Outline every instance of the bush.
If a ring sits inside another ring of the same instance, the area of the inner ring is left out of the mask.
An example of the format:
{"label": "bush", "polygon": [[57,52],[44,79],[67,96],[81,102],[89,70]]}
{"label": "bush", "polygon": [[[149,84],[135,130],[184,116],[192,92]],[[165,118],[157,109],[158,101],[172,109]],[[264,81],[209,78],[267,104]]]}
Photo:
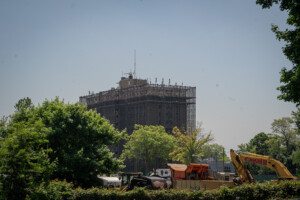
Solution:
{"label": "bush", "polygon": [[73,189],[73,185],[70,183],[65,182],[67,181],[60,182],[62,181],[51,181],[51,182],[47,184],[45,183],[41,183],[39,187],[34,190],[31,194],[31,195],[26,198],[28,200],[65,200],[69,199],[72,195]]}
{"label": "bush", "polygon": [[235,199],[257,199],[261,200],[268,199],[278,199],[295,198],[300,197],[300,182],[296,181],[287,181],[278,183],[274,182],[268,182],[260,184],[247,184],[230,189],[231,188],[223,187],[219,190],[205,191],[171,190],[147,190],[143,188],[137,188],[131,191],[127,192],[95,188],[85,189],[80,188],[72,189],[72,184],[64,182],[58,182],[52,181],[49,185],[43,184],[27,198],[28,200],[45,199],[51,199],[86,200],[133,200],[131,199],[140,200],[138,199],[147,200],[212,200]]}

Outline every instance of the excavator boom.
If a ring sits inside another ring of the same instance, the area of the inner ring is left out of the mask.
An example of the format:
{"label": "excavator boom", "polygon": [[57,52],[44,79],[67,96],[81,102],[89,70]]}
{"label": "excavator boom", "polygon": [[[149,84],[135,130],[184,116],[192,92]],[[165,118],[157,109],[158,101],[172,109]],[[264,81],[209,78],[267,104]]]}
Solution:
{"label": "excavator boom", "polygon": [[236,154],[231,148],[230,153],[231,159],[234,166],[239,177],[241,181],[241,183],[254,183],[255,181],[250,171],[246,165],[245,166],[243,161],[238,154]]}
{"label": "excavator boom", "polygon": [[286,167],[286,166],[279,161],[270,157],[252,153],[241,153],[240,156],[240,158],[244,160],[244,162],[249,162],[265,166],[274,171],[277,173],[279,181],[280,180],[293,180],[297,178],[295,177],[294,177]]}
{"label": "excavator boom", "polygon": [[231,148],[230,152],[231,158],[234,165],[236,169],[237,173],[240,177],[242,180],[243,178],[245,183],[246,182],[250,183],[254,182],[254,179],[249,170],[245,165],[246,164],[243,163],[248,162],[265,166],[272,170],[276,172],[279,180],[292,180],[296,179],[284,165],[279,161],[267,156],[251,153],[241,153],[239,154],[235,153]]}

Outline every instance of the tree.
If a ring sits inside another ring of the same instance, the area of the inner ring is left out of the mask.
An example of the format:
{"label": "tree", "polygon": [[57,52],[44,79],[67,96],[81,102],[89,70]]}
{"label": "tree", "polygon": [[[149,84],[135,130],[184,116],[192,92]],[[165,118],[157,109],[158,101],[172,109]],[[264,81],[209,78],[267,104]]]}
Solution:
{"label": "tree", "polygon": [[52,149],[53,151],[48,154],[50,162],[56,162],[56,166],[52,174],[52,179],[59,179],[73,182],[75,186],[90,187],[98,184],[97,174],[111,174],[122,168],[122,161],[113,157],[113,153],[108,149],[108,145],[116,144],[124,136],[125,132],[118,132],[109,122],[94,111],[86,111],[86,107],[78,104],[66,104],[57,98],[51,101],[45,100],[42,105],[35,107],[31,105],[28,99],[23,99],[18,102],[16,107],[17,111],[11,116],[11,119],[7,126],[9,127],[19,123],[25,123],[32,126],[37,121],[41,122],[47,130],[46,138],[49,142],[42,145],[44,149]]}
{"label": "tree", "polygon": [[280,31],[277,25],[272,25],[272,31],[275,33],[278,40],[283,40],[287,43],[285,47],[283,47],[283,52],[288,59],[292,62],[292,69],[288,70],[284,67],[281,71],[281,77],[280,81],[284,84],[277,88],[277,89],[281,91],[281,95],[277,97],[282,100],[292,102],[297,104],[295,105],[300,105],[300,5],[299,0],[257,0],[255,3],[261,5],[263,9],[272,7],[274,3],[275,5],[280,3],[280,7],[281,11],[288,11],[289,18],[288,16],[286,23],[294,28],[290,29],[286,29],[285,31]]}
{"label": "tree", "polygon": [[[299,144],[299,140],[297,136],[297,130],[294,125],[294,121],[288,117],[283,118],[274,120],[272,124],[271,123],[272,134],[259,133],[252,139],[251,139],[249,143],[245,144],[239,145],[240,150],[243,151],[264,155],[267,155],[282,162],[292,173],[296,173],[296,163],[298,154],[295,152]],[[264,174],[275,173],[263,167],[257,165],[249,164],[251,172],[254,174]]]}
{"label": "tree", "polygon": [[201,157],[206,158],[211,158],[217,156],[219,160],[223,161],[223,155],[224,157],[224,161],[230,161],[230,160],[226,154],[224,152],[224,147],[222,145],[216,144],[209,144],[207,145],[203,145],[203,148]]}
{"label": "tree", "polygon": [[80,185],[84,187],[89,187],[98,184],[97,174],[106,174],[108,175],[115,172],[121,168],[122,164],[121,160],[113,157],[113,153],[108,149],[108,145],[115,145],[124,136],[124,132],[117,131],[109,121],[102,117],[93,110],[86,111],[86,107],[78,104],[66,104],[57,98],[53,101],[46,100],[43,104],[36,109],[37,118],[40,118],[47,127],[51,128],[51,130],[47,137],[49,141],[49,147],[53,149],[53,153],[49,154],[51,161],[57,160],[57,167],[54,172],[53,178],[65,179],[72,182],[76,185]]}
{"label": "tree", "polygon": [[298,141],[296,149],[292,154],[292,156],[293,164],[296,165],[296,172],[299,176],[300,172],[300,141]]}
{"label": "tree", "polygon": [[43,181],[48,181],[55,164],[50,162],[48,155],[51,151],[51,149],[44,149],[43,145],[48,143],[46,136],[47,131],[48,131],[40,121],[36,121],[32,126],[28,126],[28,124],[20,123],[16,123],[10,129],[10,134],[2,140],[0,142],[0,183],[1,187],[0,198],[7,199],[25,199],[27,193],[28,194]]}
{"label": "tree", "polygon": [[292,151],[294,151],[296,146],[295,146],[297,138],[296,137],[296,130],[293,126],[294,122],[291,118],[287,117],[283,117],[285,118],[278,119],[273,121],[271,129],[272,129],[273,133],[275,133],[279,135],[282,140],[283,143],[286,148],[286,153],[287,155],[291,155],[292,153]]}
{"label": "tree", "polygon": [[[262,132],[257,134],[249,141],[249,143],[239,145],[239,150],[243,152],[249,152],[262,155],[268,155],[270,146],[268,142],[269,142],[272,137],[272,135]],[[249,163],[250,164],[246,164],[249,166],[250,170],[253,174],[275,174],[271,170],[263,166],[255,164]]]}
{"label": "tree", "polygon": [[166,133],[163,126],[152,126],[135,125],[135,129],[131,135],[127,138],[128,142],[124,145],[124,149],[121,155],[121,158],[126,159],[126,158],[130,159],[134,158],[143,162],[145,166],[145,171],[148,172],[148,168],[150,164],[153,164],[156,159],[160,159],[166,163],[169,158],[169,153],[173,151],[175,140],[173,136]]}
{"label": "tree", "polygon": [[267,155],[268,155],[273,158],[279,160],[283,163],[286,163],[286,158],[284,154],[284,152],[286,149],[282,144],[282,139],[279,135],[275,134],[270,134],[269,138],[266,142],[266,143],[268,146],[268,151]]}
{"label": "tree", "polygon": [[29,109],[33,107],[33,105],[31,99],[28,97],[21,99],[16,103],[17,104],[13,107],[15,108],[17,112],[23,110]]}
{"label": "tree", "polygon": [[170,157],[175,161],[178,161],[188,165],[188,164],[197,162],[197,158],[200,157],[203,150],[203,145],[213,140],[213,138],[211,134],[204,134],[201,129],[202,128],[197,128],[195,131],[190,134],[186,132],[182,132],[176,127],[174,127],[172,131],[172,132],[177,140],[177,143],[172,153],[170,153]]}
{"label": "tree", "polygon": [[300,135],[300,108],[298,108],[297,111],[293,111],[292,113],[293,119],[295,123],[298,130],[296,131],[298,131],[298,135]]}
{"label": "tree", "polygon": [[8,117],[4,116],[0,119],[0,140],[1,140],[6,137],[8,133],[7,132],[8,130],[7,129]]}
{"label": "tree", "polygon": [[264,155],[268,154],[268,146],[266,142],[266,141],[270,139],[270,136],[268,135],[263,132],[256,134],[255,137],[250,140],[248,148],[249,148],[249,152],[252,152],[258,154]]}
{"label": "tree", "polygon": [[[297,138],[297,131],[295,127],[293,126],[294,122],[291,118],[287,117],[283,117],[285,118],[278,119],[273,121],[271,129],[274,131],[272,132],[276,134],[279,136],[278,139],[278,144],[280,143],[284,147],[283,152],[283,158],[281,158],[288,169],[293,173],[295,173],[297,167],[293,164],[293,160],[291,156],[294,150],[295,151],[296,150]],[[273,142],[274,145],[277,142]]]}
{"label": "tree", "polygon": [[297,129],[297,136],[296,136],[297,138],[296,149],[292,154],[292,156],[293,164],[297,166],[297,171],[296,171],[299,176],[300,172],[300,142],[299,138],[300,134],[300,108],[298,108],[297,111],[293,112],[292,113],[294,122],[295,122]]}

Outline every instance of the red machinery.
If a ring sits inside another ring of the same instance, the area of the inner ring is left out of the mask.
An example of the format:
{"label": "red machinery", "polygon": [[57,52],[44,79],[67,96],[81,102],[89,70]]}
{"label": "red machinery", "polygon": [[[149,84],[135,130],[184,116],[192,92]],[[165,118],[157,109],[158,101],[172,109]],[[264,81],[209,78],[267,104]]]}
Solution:
{"label": "red machinery", "polygon": [[189,164],[189,166],[187,166],[183,164],[168,164],[169,167],[172,175],[172,180],[207,180],[208,178],[208,165],[206,164]]}

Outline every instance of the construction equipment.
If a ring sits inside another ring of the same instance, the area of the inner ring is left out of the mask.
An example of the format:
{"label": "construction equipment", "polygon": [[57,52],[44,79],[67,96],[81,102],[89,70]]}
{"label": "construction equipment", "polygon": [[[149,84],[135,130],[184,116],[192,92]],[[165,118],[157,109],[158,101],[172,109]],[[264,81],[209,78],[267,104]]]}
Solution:
{"label": "construction equipment", "polygon": [[119,178],[121,181],[121,186],[122,190],[126,190],[131,181],[134,177],[139,177],[143,175],[143,173],[141,172],[119,172],[118,174]]}
{"label": "construction equipment", "polygon": [[236,179],[234,179],[234,182],[239,185],[243,183],[254,183],[255,181],[252,174],[251,173],[247,165],[244,165],[244,161],[243,160],[240,156],[231,149],[230,152],[231,159],[234,166],[239,177]]}
{"label": "construction equipment", "polygon": [[176,164],[171,163],[167,164],[170,169],[171,172],[172,188],[182,190],[182,189],[193,190],[201,190],[203,191],[208,190],[219,189],[221,186],[234,187],[235,185],[233,181],[217,180],[210,176],[209,175],[208,168],[209,166],[205,164],[194,164],[192,163],[187,166],[188,165],[180,164]]}
{"label": "construction equipment", "polygon": [[206,164],[189,164],[188,166],[183,164],[167,164],[170,169],[160,169],[159,171],[164,170],[163,174],[166,174],[165,171],[171,172],[169,177],[162,177],[158,175],[147,176],[143,176],[141,172],[121,172],[118,174],[122,185],[121,190],[123,191],[127,190],[131,190],[137,187],[144,187],[148,189],[154,190],[161,189],[168,189],[172,188],[177,189],[200,190],[208,190],[217,189],[224,185],[229,187],[233,187],[234,185],[233,181],[217,180],[209,176],[208,169],[209,166]]}
{"label": "construction equipment", "polygon": [[156,175],[160,177],[167,178],[167,177],[171,177],[171,173],[170,169],[164,169],[163,168],[154,170],[155,171],[155,175]]}
{"label": "construction equipment", "polygon": [[243,163],[247,162],[255,164],[263,165],[276,172],[278,176],[278,180],[294,180],[296,179],[284,165],[279,161],[268,156],[265,156],[252,153],[241,153],[239,154],[235,153],[231,148],[230,153],[230,155],[233,163],[235,167],[236,171],[240,178],[242,182],[248,183],[252,183],[255,182],[253,177],[247,166]]}
{"label": "construction equipment", "polygon": [[141,176],[137,177],[133,177],[128,186],[127,190],[131,190],[135,188],[136,187],[145,187],[148,189],[153,189],[151,190],[160,189],[168,189],[171,187],[172,183],[170,178],[164,178],[157,176]]}

